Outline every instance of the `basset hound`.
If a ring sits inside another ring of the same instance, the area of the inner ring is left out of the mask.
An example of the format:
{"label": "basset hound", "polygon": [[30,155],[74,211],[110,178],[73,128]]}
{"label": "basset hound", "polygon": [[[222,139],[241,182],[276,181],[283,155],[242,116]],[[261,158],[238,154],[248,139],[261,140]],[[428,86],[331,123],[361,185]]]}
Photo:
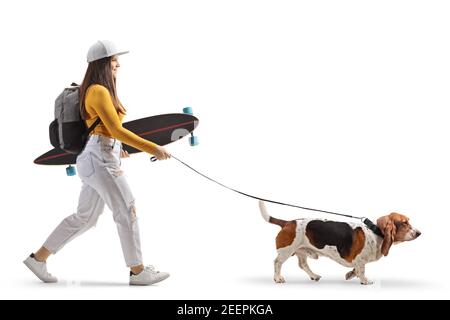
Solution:
{"label": "basset hound", "polygon": [[365,285],[374,283],[365,277],[365,265],[370,262],[375,261],[388,254],[392,244],[416,239],[422,233],[410,225],[408,217],[394,212],[377,220],[377,225],[382,234],[378,235],[362,224],[332,221],[321,219],[300,219],[289,221],[274,218],[268,214],[264,202],[260,201],[259,205],[262,216],[268,222],[282,227],[276,238],[276,246],[278,255],[274,261],[274,282],[281,283],[286,282],[280,272],[282,265],[290,256],[297,255],[299,267],[307,273],[311,280],[318,281],[321,277],[310,270],[307,261],[308,257],[316,259],[320,256],[326,256],[344,266],[354,268],[344,276],[347,281],[357,276],[361,283]]}

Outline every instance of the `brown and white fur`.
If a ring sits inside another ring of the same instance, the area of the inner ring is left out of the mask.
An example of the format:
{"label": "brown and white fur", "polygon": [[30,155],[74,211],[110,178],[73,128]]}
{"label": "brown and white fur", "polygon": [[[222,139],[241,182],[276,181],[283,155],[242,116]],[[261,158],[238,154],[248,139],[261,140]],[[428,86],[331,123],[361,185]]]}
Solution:
{"label": "brown and white fur", "polygon": [[388,254],[392,244],[416,239],[421,233],[409,224],[409,218],[403,215],[395,213],[380,217],[377,221],[377,225],[381,230],[384,237],[378,236],[363,224],[330,221],[323,219],[300,219],[289,221],[278,219],[270,216],[265,207],[264,202],[260,201],[259,205],[263,219],[282,228],[276,238],[276,246],[278,255],[274,261],[274,282],[281,283],[286,282],[281,273],[281,266],[290,256],[297,255],[299,267],[307,273],[311,280],[318,281],[321,277],[310,270],[307,261],[308,257],[316,259],[320,256],[326,256],[344,266],[354,268],[345,275],[346,281],[358,276],[361,283],[365,285],[374,283],[365,277],[365,265],[370,262],[375,261]]}

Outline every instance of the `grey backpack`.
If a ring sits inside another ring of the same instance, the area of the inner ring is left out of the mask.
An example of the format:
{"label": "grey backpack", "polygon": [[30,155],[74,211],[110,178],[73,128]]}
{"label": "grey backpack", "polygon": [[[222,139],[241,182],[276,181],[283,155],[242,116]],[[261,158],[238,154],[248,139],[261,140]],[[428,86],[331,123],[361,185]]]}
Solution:
{"label": "grey backpack", "polygon": [[101,122],[100,118],[97,119],[91,127],[87,128],[85,123],[80,114],[79,101],[79,86],[72,82],[71,87],[65,88],[61,94],[57,98],[55,102],[55,120],[51,122],[49,128],[50,142],[55,148],[59,148],[69,153],[78,154],[82,152],[86,143],[89,133]]}

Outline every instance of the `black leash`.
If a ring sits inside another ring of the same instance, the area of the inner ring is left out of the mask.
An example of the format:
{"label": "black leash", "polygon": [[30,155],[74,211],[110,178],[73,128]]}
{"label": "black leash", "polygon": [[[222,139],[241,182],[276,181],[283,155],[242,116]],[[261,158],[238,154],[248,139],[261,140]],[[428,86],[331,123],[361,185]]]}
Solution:
{"label": "black leash", "polygon": [[[255,196],[248,194],[227,186],[211,178],[195,169],[181,160],[171,154],[171,157],[199,175],[227,189],[247,197],[267,202],[296,208],[310,211],[319,212],[335,215],[361,220],[364,224],[378,236],[383,237],[381,230],[371,221],[365,217],[361,217],[329,211],[311,208],[282,202],[276,201]],[[156,157],[151,157],[151,162],[156,161]]]}

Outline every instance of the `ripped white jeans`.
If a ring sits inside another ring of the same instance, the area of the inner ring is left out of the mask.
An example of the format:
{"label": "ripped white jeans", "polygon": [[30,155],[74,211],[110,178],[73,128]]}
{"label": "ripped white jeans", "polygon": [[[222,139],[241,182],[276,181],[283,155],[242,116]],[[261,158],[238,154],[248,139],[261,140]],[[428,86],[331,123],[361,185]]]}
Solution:
{"label": "ripped white jeans", "polygon": [[121,144],[118,140],[98,135],[91,135],[84,150],[77,158],[77,164],[78,174],[82,181],[82,187],[78,204],[77,212],[65,218],[50,235],[43,246],[54,254],[70,241],[95,225],[106,204],[112,212],[118,231],[125,260],[128,267],[142,265],[142,259],[139,231],[133,196],[122,170],[120,168],[120,158]]}

